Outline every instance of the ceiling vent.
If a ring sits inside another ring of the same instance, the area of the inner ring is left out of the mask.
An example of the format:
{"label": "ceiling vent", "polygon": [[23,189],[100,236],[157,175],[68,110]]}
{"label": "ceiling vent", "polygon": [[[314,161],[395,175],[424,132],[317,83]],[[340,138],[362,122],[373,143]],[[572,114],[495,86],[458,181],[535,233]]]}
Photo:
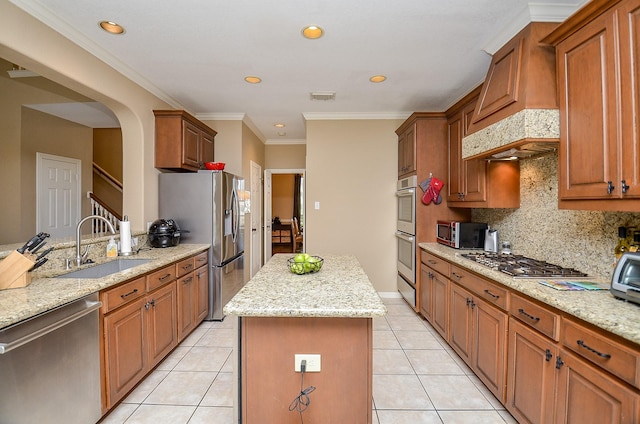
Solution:
{"label": "ceiling vent", "polygon": [[310,94],[310,98],[311,100],[322,101],[335,100],[336,92],[326,91],[322,92],[311,92]]}

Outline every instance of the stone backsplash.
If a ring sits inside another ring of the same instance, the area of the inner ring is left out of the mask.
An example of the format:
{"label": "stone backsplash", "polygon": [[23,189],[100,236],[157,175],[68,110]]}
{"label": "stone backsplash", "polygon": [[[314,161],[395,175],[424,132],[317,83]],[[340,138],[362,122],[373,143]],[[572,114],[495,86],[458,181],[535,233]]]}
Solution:
{"label": "stone backsplash", "polygon": [[613,251],[617,242],[618,226],[640,227],[640,213],[592,211],[560,210],[557,203],[558,195],[558,153],[554,153],[535,158],[521,160],[521,205],[519,209],[473,209],[472,220],[479,222],[486,222],[493,228],[498,230],[499,242],[510,240],[513,254],[519,254],[569,267],[575,268],[594,276],[610,279],[613,269],[614,258]]}

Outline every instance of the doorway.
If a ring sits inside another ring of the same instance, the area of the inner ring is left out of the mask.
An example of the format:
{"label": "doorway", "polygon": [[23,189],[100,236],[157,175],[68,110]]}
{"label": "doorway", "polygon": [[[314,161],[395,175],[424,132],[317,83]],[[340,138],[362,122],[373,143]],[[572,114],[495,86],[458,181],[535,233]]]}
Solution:
{"label": "doorway", "polygon": [[[269,169],[265,171],[264,192],[265,209],[264,214],[264,239],[265,263],[274,253],[292,253],[296,250],[304,252],[306,242],[304,238],[305,212],[305,187],[306,173],[304,169]],[[296,247],[292,221],[295,216],[302,236],[301,246]]]}

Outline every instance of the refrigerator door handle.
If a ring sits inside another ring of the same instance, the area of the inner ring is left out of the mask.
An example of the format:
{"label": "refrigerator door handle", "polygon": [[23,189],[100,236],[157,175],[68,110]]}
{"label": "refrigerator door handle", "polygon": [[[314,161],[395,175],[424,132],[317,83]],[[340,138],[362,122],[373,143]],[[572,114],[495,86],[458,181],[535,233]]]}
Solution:
{"label": "refrigerator door handle", "polygon": [[231,207],[232,215],[232,238],[235,244],[237,240],[239,229],[239,201],[235,187],[232,191],[232,197],[231,201],[232,203]]}

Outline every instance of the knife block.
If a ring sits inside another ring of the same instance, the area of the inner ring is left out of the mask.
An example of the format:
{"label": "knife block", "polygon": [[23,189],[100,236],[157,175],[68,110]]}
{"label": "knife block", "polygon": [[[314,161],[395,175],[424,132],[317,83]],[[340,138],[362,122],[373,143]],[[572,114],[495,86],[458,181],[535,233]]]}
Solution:
{"label": "knife block", "polygon": [[0,290],[24,287],[28,286],[31,282],[31,275],[28,271],[32,268],[35,262],[31,257],[31,255],[23,255],[16,251],[14,251],[0,262]]}

